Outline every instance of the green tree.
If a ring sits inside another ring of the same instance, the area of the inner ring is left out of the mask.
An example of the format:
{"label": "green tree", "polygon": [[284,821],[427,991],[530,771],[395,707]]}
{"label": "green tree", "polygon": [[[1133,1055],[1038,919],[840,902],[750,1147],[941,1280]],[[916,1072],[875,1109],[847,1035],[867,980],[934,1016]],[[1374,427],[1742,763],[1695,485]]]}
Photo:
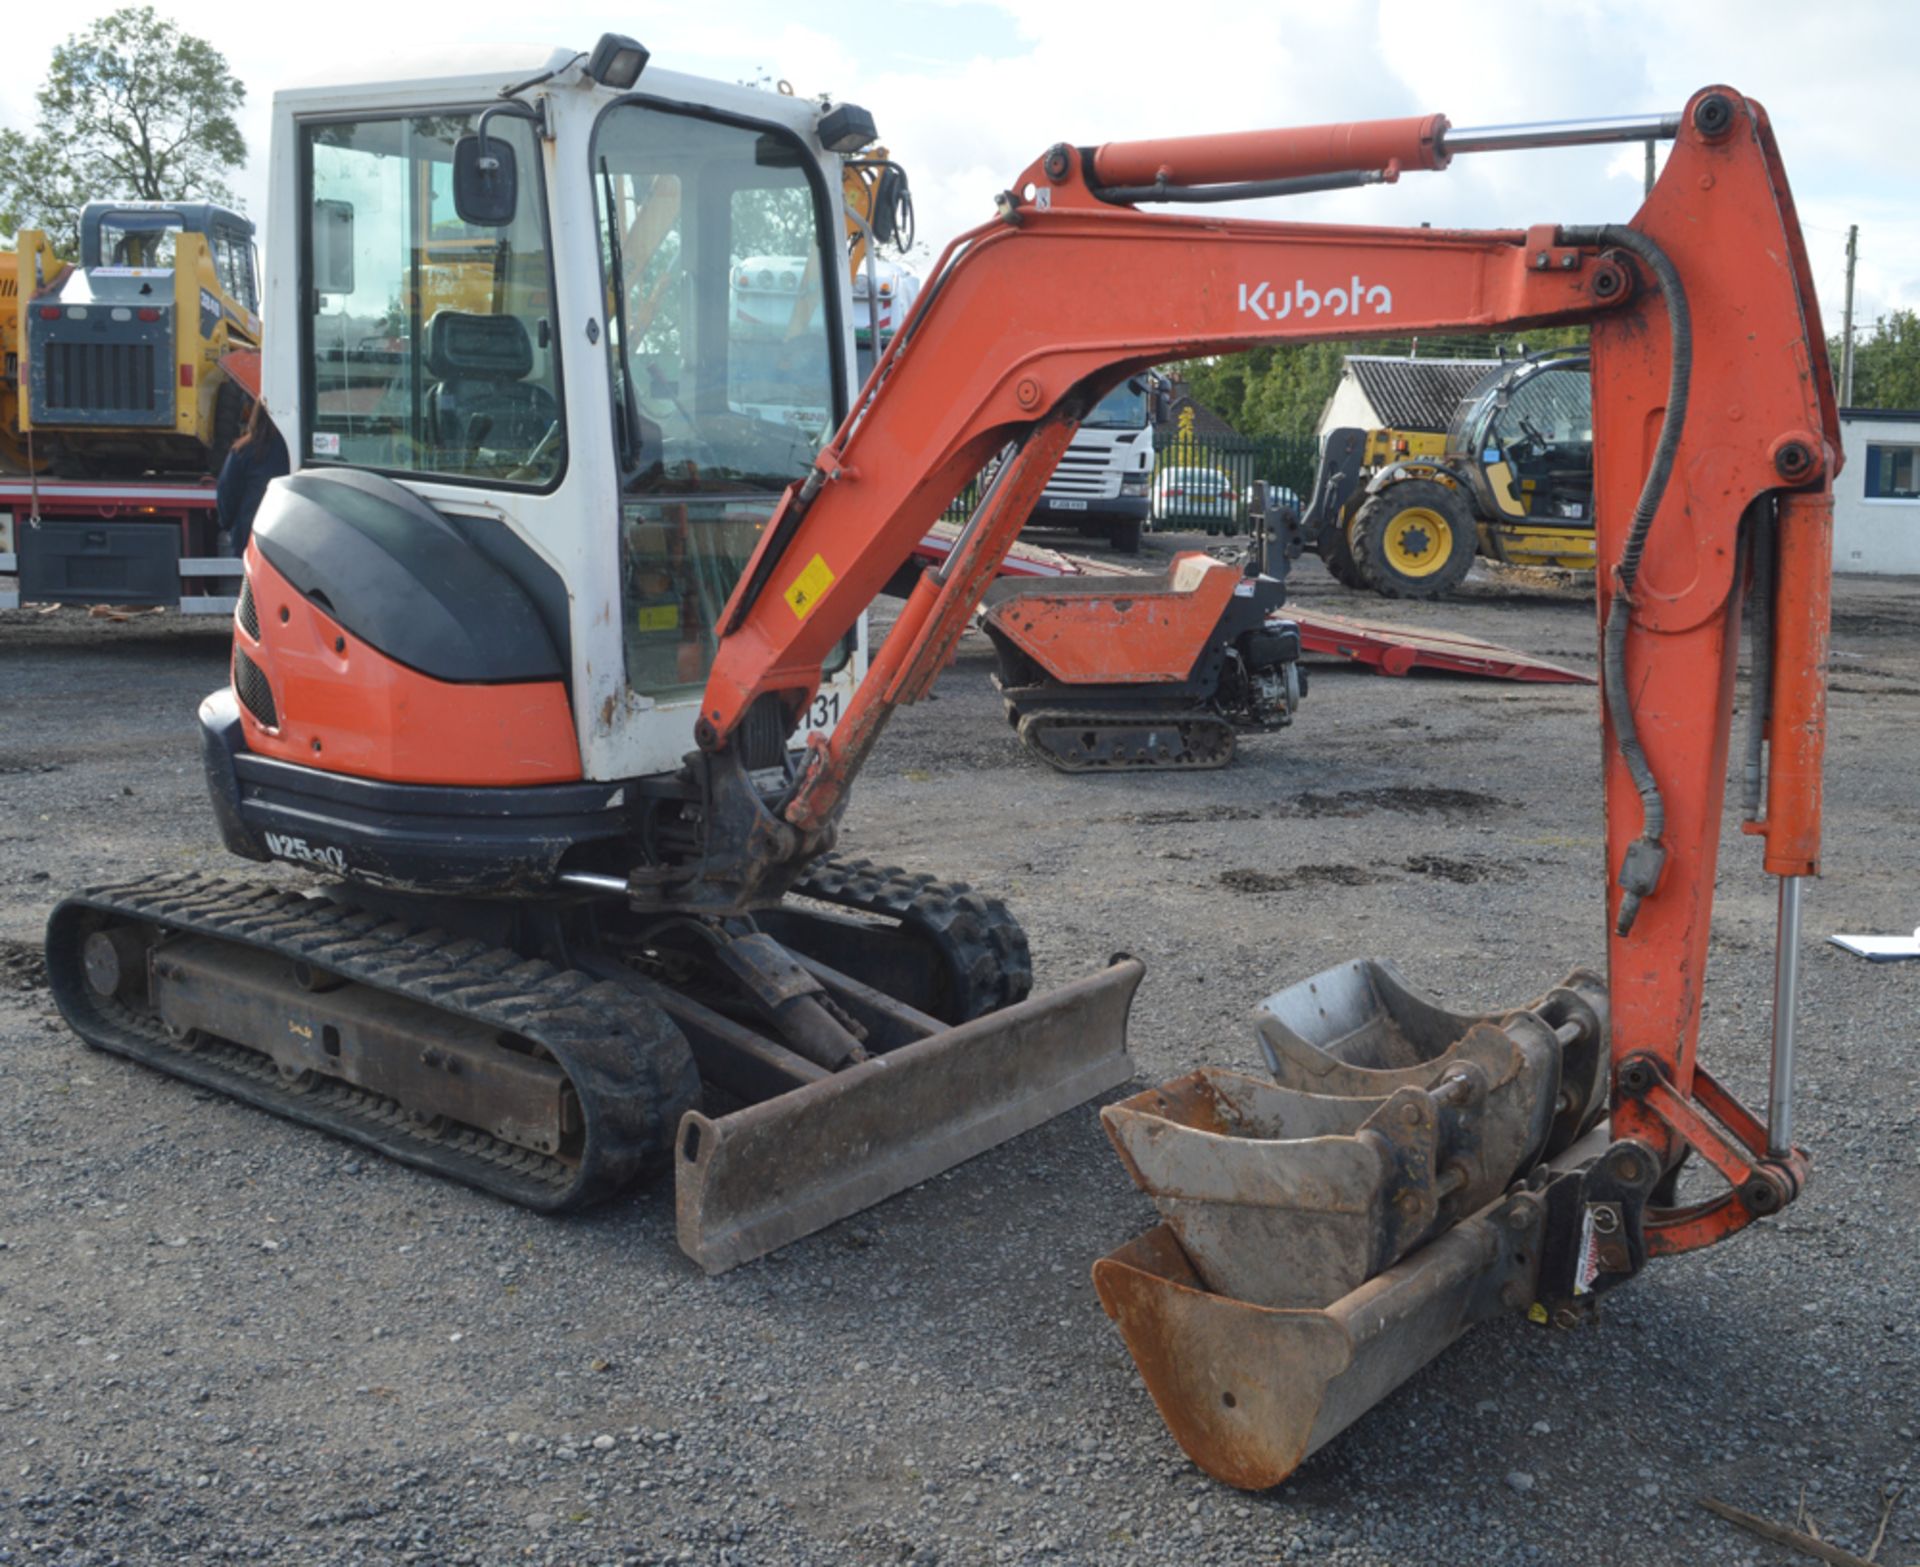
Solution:
{"label": "green tree", "polygon": [[[1852,405],[1863,408],[1920,409],[1920,316],[1908,309],[1877,318],[1872,331],[1855,345]],[[1836,335],[1828,345],[1836,376],[1841,362],[1841,341]]]}
{"label": "green tree", "polygon": [[0,129],[0,232],[9,241],[18,227],[44,228],[70,256],[77,251],[79,210],[88,199],[232,200],[226,172],[244,162],[247,148],[235,118],[246,92],[219,50],[143,5],[124,8],[103,17],[56,49],[39,96],[38,134]]}

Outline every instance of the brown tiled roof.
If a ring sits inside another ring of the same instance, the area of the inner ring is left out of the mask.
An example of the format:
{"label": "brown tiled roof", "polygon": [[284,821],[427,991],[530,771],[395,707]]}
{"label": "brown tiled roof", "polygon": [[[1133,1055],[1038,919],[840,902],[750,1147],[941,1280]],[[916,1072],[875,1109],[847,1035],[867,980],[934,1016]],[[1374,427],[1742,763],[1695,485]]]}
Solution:
{"label": "brown tiled roof", "polygon": [[1168,419],[1155,427],[1156,445],[1163,446],[1172,439],[1177,430],[1181,413],[1190,407],[1195,413],[1194,430],[1197,437],[1230,437],[1238,434],[1233,425],[1220,415],[1191,396],[1190,385],[1183,376],[1169,376],[1171,399]]}

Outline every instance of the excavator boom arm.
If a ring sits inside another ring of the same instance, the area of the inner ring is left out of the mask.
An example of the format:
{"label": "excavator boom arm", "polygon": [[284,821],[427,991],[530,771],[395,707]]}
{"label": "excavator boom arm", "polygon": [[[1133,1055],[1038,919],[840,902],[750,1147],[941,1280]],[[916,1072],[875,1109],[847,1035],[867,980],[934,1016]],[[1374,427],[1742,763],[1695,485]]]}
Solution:
{"label": "excavator boom arm", "polygon": [[792,712],[812,694],[822,659],[967,479],[1012,445],[944,569],[923,577],[837,731],[815,746],[778,822],[741,850],[745,858],[806,854],[831,835],[849,784],[894,706],[922,695],[940,670],[1086,408],[1121,378],[1159,362],[1280,342],[1591,323],[1600,604],[1607,683],[1607,798],[1616,1134],[1640,1139],[1665,1168],[1691,1145],[1737,1180],[1717,1210],[1676,1215],[1648,1239],[1652,1251],[1703,1244],[1793,1197],[1803,1165],[1787,1139],[1746,1116],[1694,1062],[1730,732],[1737,645],[1748,578],[1771,584],[1764,615],[1767,728],[1775,765],[1748,812],[1771,872],[1791,879],[1816,870],[1832,479],[1842,457],[1823,334],[1793,205],[1763,109],[1726,88],[1706,88],[1677,116],[1667,169],[1631,226],[1489,232],[1371,229],[1143,214],[1113,201],[1099,178],[1203,191],[1233,181],[1284,185],[1359,158],[1379,177],[1445,165],[1445,119],[1049,152],[1001,200],[1001,219],[959,239],[805,484],[790,490],[730,603],[698,733],[704,751],[721,754],[754,703],[774,698]]}

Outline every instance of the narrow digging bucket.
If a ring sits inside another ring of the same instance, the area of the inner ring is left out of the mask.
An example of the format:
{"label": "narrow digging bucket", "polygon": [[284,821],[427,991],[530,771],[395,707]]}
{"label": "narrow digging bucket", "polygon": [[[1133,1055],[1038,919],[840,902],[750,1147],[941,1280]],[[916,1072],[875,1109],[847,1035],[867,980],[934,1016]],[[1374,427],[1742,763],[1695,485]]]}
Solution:
{"label": "narrow digging bucket", "polygon": [[909,1188],[1131,1079],[1135,1070],[1126,1045],[1127,1015],[1145,967],[1128,957],[1099,974],[913,1043],[725,1116],[685,1115],[678,1134],[676,1209],[680,1244],[709,1274],[735,1267]]}
{"label": "narrow digging bucket", "polygon": [[1576,1140],[1597,1120],[1606,1096],[1605,1052],[1608,996],[1604,979],[1588,970],[1574,970],[1558,985],[1522,1007],[1481,1014],[1461,1014],[1443,1008],[1412,990],[1391,961],[1369,957],[1338,966],[1268,997],[1255,1008],[1253,1021],[1263,1056],[1275,1083],[1301,1092],[1348,1097],[1383,1097],[1405,1086],[1425,1087],[1444,1077],[1454,1061],[1469,1053],[1476,1027],[1515,1025],[1518,1038],[1532,1032],[1526,1019],[1545,1024],[1558,1039],[1561,1086],[1552,1106],[1552,1125],[1541,1157],[1550,1157]]}
{"label": "narrow digging bucket", "polygon": [[1095,1265],[1095,1282],[1176,1436],[1203,1467],[1236,1485],[1270,1485],[1469,1326],[1501,1306],[1528,1303],[1545,1207],[1515,1182],[1576,1144],[1599,1117],[1606,1029],[1604,987],[1582,972],[1529,1006],[1477,1017],[1447,1012],[1412,994],[1388,964],[1365,960],[1323,973],[1262,1003],[1255,1021],[1274,1081],[1206,1067],[1104,1109],[1101,1118],[1122,1160],[1162,1213],[1160,1227]]}

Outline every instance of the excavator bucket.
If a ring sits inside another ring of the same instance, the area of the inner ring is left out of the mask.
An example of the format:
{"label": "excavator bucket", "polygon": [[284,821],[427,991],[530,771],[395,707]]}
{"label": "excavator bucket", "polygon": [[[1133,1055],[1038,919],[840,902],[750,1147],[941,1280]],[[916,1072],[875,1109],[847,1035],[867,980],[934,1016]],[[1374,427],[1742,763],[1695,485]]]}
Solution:
{"label": "excavator bucket", "polygon": [[1123,1162],[1163,1215],[1160,1226],[1094,1265],[1094,1283],[1176,1440],[1209,1474],[1245,1489],[1271,1486],[1485,1315],[1530,1304],[1547,1206],[1519,1178],[1584,1146],[1603,1106],[1606,1004],[1603,982],[1581,971],[1528,1007],[1478,1017],[1447,1012],[1411,992],[1389,963],[1364,959],[1321,974],[1261,1003],[1254,1020],[1271,1079],[1204,1068],[1104,1109],[1101,1118]]}
{"label": "excavator bucket", "polygon": [[940,1173],[1130,1079],[1135,1071],[1126,1047],[1126,1018],[1145,967],[1126,957],[1100,973],[902,1046],[717,1118],[690,1110],[680,1124],[676,1178],[678,1236],[682,1248],[711,1274],[750,1260]]}

